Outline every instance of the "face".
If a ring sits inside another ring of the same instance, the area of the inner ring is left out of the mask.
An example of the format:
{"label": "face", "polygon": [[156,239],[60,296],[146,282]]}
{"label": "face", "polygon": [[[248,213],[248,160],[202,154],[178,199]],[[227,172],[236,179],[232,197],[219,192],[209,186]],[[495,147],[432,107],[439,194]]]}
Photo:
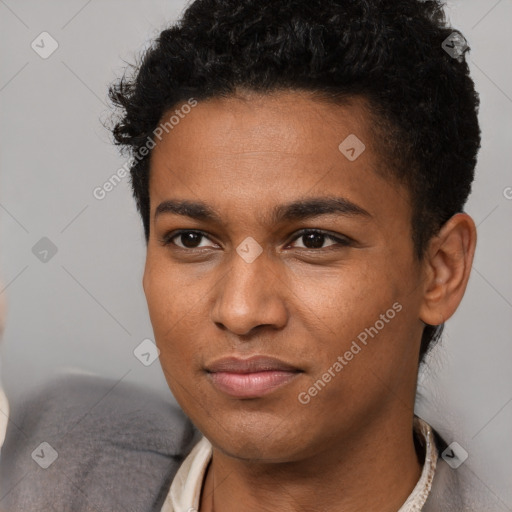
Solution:
{"label": "face", "polygon": [[[305,93],[283,92],[262,96],[255,94],[200,102],[159,140],[151,155],[150,194],[150,235],[143,283],[162,367],[169,386],[182,409],[215,447],[234,457],[249,457],[248,446],[257,446],[260,458],[277,461],[294,461],[328,448],[334,436],[350,436],[362,425],[387,415],[409,414],[415,391],[419,342],[423,326],[419,318],[422,270],[414,255],[411,233],[411,208],[407,191],[381,173],[384,166],[361,99],[342,107],[319,102]],[[292,372],[264,372],[252,377],[207,371],[217,360],[229,356],[244,359],[257,355],[274,357],[296,369]],[[177,208],[177,202],[197,203],[204,208]]]}

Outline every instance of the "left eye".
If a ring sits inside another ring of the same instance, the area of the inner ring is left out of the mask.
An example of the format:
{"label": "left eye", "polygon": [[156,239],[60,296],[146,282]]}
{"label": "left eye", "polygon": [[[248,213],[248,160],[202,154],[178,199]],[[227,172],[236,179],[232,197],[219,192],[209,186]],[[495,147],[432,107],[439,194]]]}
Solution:
{"label": "left eye", "polygon": [[341,237],[337,237],[329,234],[322,231],[314,230],[304,230],[297,235],[293,240],[303,240],[303,247],[298,248],[313,249],[320,249],[325,247],[323,247],[325,240],[331,240],[336,243],[326,246],[330,247],[337,244],[342,246],[346,246],[350,244],[350,242],[347,238]]}

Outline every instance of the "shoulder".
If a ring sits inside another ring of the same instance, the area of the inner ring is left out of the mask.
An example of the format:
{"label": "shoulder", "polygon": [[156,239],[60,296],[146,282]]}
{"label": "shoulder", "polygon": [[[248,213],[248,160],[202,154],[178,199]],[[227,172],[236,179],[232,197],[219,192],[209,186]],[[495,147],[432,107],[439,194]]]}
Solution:
{"label": "shoulder", "polygon": [[155,393],[125,382],[93,377],[70,375],[54,380],[19,404],[13,404],[5,441],[0,460],[0,510],[17,511],[69,510],[78,511],[151,510],[159,511],[175,473],[201,435],[176,405]]}
{"label": "shoulder", "polygon": [[467,461],[458,458],[458,454],[450,447],[439,433],[434,430],[434,436],[438,453],[437,465],[429,496],[423,508],[423,512],[480,512],[484,510],[490,512],[505,512],[509,510],[507,507],[482,479],[473,471]]}

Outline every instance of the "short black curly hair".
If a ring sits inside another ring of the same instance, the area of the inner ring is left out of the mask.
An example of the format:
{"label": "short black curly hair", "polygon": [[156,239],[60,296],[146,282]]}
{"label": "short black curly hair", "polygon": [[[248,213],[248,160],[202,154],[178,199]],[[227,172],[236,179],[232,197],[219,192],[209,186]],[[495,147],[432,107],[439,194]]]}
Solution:
{"label": "short black curly hair", "polygon": [[[462,211],[471,189],[481,136],[478,120],[479,101],[465,58],[468,47],[461,33],[448,25],[441,0],[196,0],[187,8],[179,22],[161,32],[128,77],[127,73],[110,87],[109,96],[120,115],[112,129],[115,143],[122,146],[133,158],[130,171],[134,196],[143,221],[146,243],[149,239],[149,156],[147,144],[164,115],[179,104],[193,98],[198,101],[216,97],[228,97],[243,89],[266,94],[281,90],[308,91],[324,101],[342,105],[354,97],[363,97],[370,106],[370,116],[388,174],[408,186],[413,210],[412,229],[415,252],[421,260],[428,241],[451,216]],[[442,326],[425,326],[420,351],[420,360],[442,332]]]}

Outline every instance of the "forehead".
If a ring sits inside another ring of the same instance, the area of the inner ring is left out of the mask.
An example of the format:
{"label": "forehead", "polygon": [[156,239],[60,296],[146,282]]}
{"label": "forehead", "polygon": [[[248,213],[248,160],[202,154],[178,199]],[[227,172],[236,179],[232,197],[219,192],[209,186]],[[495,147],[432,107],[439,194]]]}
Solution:
{"label": "forehead", "polygon": [[349,135],[354,135],[367,144],[373,145],[373,138],[367,104],[362,98],[351,98],[347,105],[337,105],[323,101],[315,100],[311,93],[295,91],[282,91],[266,94],[247,92],[224,98],[214,98],[199,102],[186,114],[182,114],[179,119],[173,114],[180,112],[180,105],[168,112],[162,117],[161,124],[172,117],[176,124],[163,134],[163,138],[167,139],[167,144],[158,144],[154,153],[158,154],[164,145],[190,146],[194,144],[198,150],[195,154],[198,159],[203,158],[205,151],[218,153],[243,154],[249,156],[252,151],[271,153],[277,150],[279,158],[299,156],[317,155],[322,152],[328,153]]}
{"label": "forehead", "polygon": [[[219,210],[232,207],[249,211],[257,209],[262,216],[262,210],[280,203],[290,202],[297,198],[341,195],[373,214],[387,205],[395,210],[401,200],[406,211],[408,202],[404,190],[394,182],[383,178],[380,169],[385,163],[381,159],[372,130],[371,120],[363,100],[355,98],[347,105],[339,105],[318,101],[306,93],[292,92],[280,92],[266,95],[251,93],[239,97],[217,98],[200,102],[187,113],[180,116],[179,122],[165,133],[152,151],[151,160],[150,196],[152,215],[160,202],[172,198],[196,200],[205,200]],[[162,121],[180,109],[178,105],[174,110],[163,116]]]}

